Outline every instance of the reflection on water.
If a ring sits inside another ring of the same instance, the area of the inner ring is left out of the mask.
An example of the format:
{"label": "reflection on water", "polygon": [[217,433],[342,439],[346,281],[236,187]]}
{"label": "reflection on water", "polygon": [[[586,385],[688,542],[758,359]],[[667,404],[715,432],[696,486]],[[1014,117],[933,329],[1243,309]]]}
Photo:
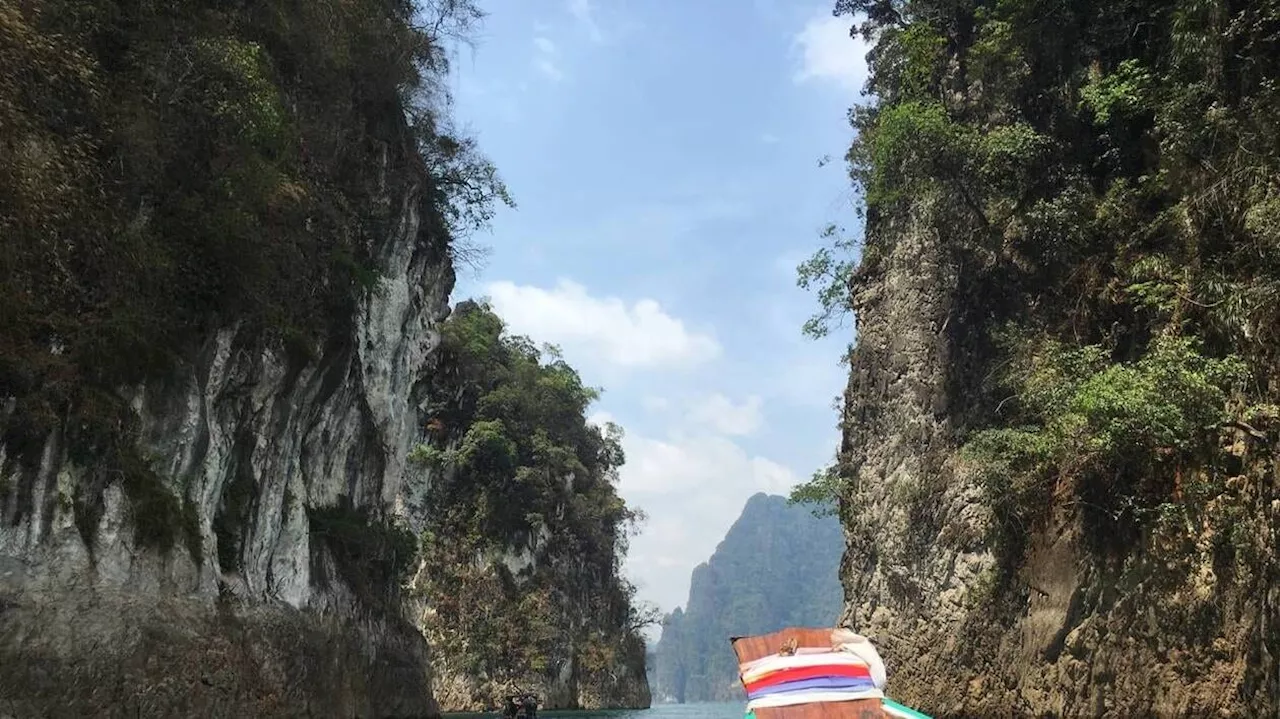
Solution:
{"label": "reflection on water", "polygon": [[[539,710],[538,715],[539,719],[593,719],[599,718],[620,719],[742,719],[745,712],[745,701],[725,703],[673,704],[658,705],[646,710],[578,711],[557,711]],[[447,719],[496,719],[500,714],[466,713],[448,713],[443,715]]]}

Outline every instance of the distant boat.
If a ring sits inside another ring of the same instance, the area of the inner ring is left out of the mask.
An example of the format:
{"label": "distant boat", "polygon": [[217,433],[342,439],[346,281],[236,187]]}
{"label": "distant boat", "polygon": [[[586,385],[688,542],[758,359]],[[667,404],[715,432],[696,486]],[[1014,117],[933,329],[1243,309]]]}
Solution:
{"label": "distant boat", "polygon": [[931,719],[926,715],[884,697],[885,667],[875,648],[865,637],[843,628],[788,628],[770,634],[730,638],[739,666],[739,676],[748,696],[745,719],[877,719],[883,717],[901,717],[909,719]]}
{"label": "distant boat", "polygon": [[504,703],[502,715],[503,719],[537,719],[539,697],[531,692],[518,692],[504,697]]}

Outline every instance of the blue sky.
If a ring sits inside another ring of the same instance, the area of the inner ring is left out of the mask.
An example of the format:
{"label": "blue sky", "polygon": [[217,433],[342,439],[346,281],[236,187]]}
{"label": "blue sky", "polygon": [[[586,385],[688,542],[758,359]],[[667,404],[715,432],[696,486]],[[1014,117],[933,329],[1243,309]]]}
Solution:
{"label": "blue sky", "polygon": [[[830,0],[490,0],[474,48],[459,51],[452,84],[458,118],[497,166],[519,208],[499,212],[490,231],[473,239],[492,248],[480,273],[462,271],[454,299],[488,296],[514,332],[559,345],[587,383],[604,388],[594,419],[616,421],[627,431],[620,493],[650,517],[632,543],[626,571],[646,598],[668,611],[685,602],[691,569],[708,558],[751,494],[784,492],[831,459],[838,439],[833,402],[847,378],[838,361],[853,335],[850,325],[821,342],[802,337],[800,326],[816,307],[816,298],[795,286],[795,266],[819,246],[818,231],[830,221],[853,225],[852,194],[841,158],[852,136],[845,116],[865,80],[864,46],[848,37],[849,19],[832,17]],[[837,160],[819,168],[824,154]]]}

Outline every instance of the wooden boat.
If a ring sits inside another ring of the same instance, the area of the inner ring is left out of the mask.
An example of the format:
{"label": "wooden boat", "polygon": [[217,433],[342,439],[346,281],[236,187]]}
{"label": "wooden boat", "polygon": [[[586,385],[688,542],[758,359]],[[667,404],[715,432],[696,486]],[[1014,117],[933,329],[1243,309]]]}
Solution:
{"label": "wooden boat", "polygon": [[885,718],[930,719],[925,715],[884,697],[885,670],[877,652],[867,639],[842,628],[787,628],[770,634],[730,638],[738,661],[741,681],[748,694],[746,719],[880,719]]}

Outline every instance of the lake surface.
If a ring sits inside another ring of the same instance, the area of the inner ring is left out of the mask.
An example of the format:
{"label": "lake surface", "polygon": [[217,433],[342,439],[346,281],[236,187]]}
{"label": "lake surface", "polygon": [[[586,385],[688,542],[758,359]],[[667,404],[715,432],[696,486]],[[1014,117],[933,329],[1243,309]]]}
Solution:
{"label": "lake surface", "polygon": [[[672,704],[657,705],[644,710],[574,711],[557,711],[539,710],[538,719],[597,719],[743,719],[745,712],[745,701],[725,703]],[[494,713],[445,713],[446,719],[493,719],[498,715]]]}

